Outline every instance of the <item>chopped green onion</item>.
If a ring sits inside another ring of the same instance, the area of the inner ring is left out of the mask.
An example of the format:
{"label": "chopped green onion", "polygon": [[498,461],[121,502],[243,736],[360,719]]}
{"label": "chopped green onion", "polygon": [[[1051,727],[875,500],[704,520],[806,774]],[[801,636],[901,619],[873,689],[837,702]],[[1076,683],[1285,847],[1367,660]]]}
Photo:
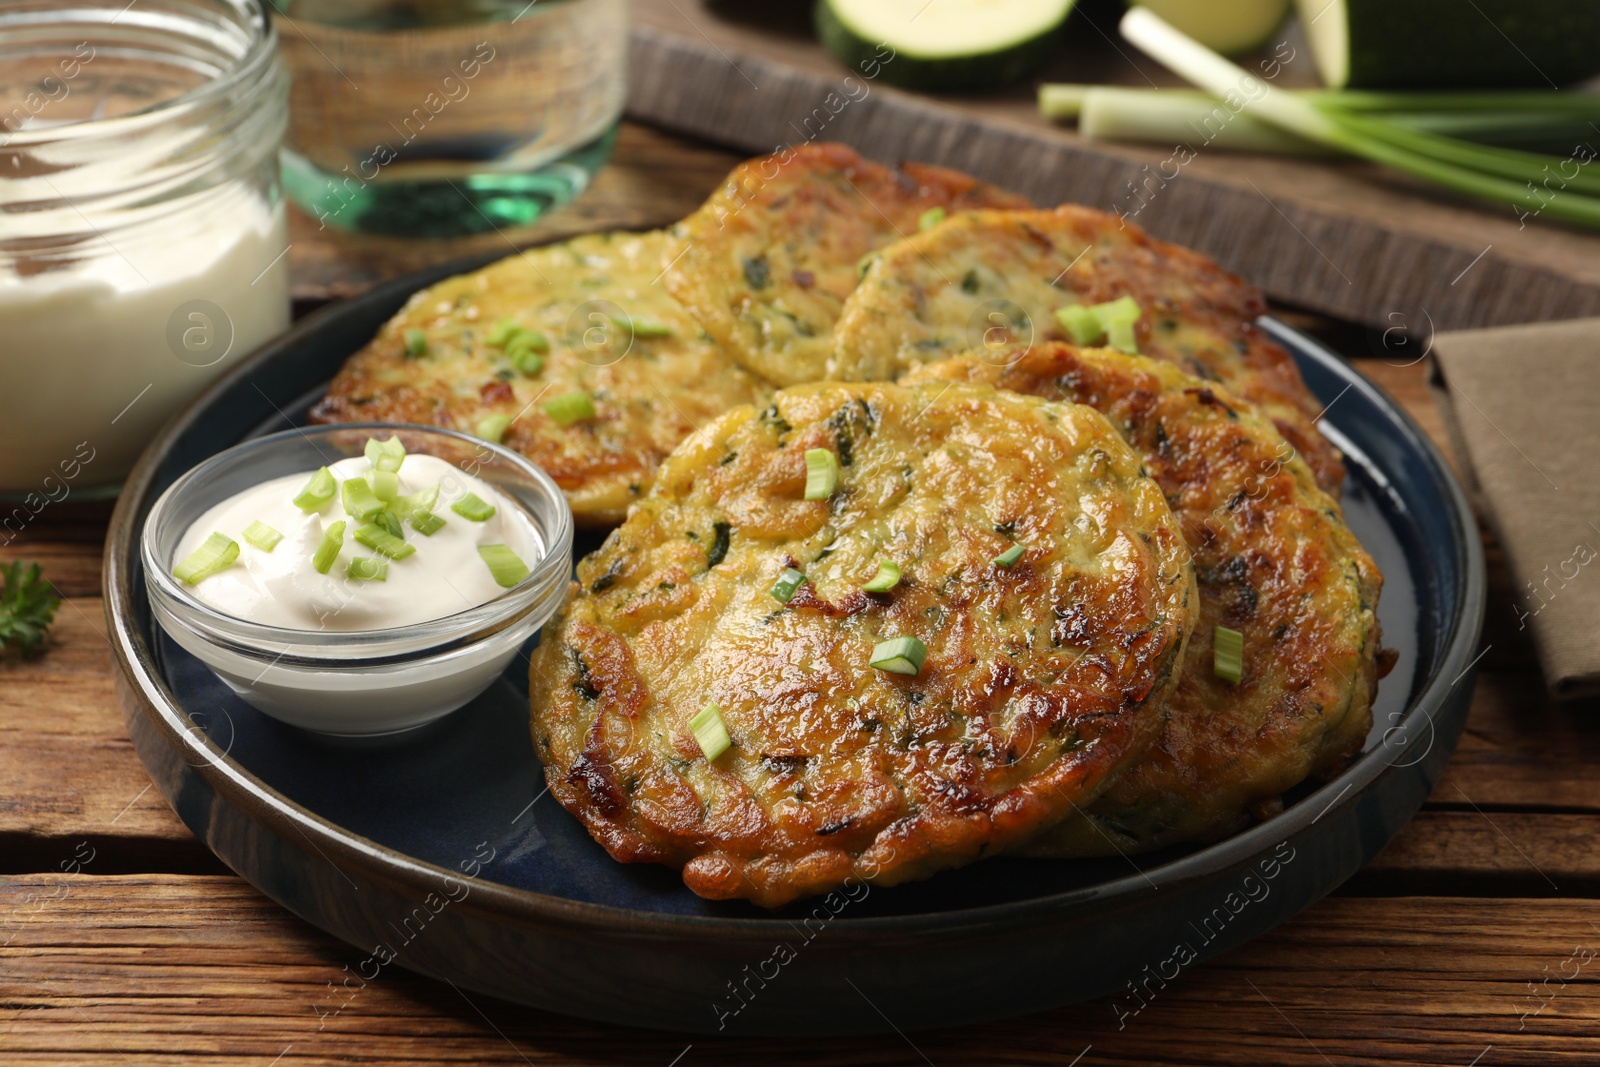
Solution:
{"label": "chopped green onion", "polygon": [[542,354],[548,353],[550,345],[547,337],[540,331],[525,328],[521,328],[508,340],[505,346],[509,356],[514,350],[518,350]]}
{"label": "chopped green onion", "polygon": [[631,331],[634,337],[648,339],[669,337],[674,334],[673,328],[668,325],[640,319],[635,319],[625,315],[612,316],[613,323],[623,330]]}
{"label": "chopped green onion", "polygon": [[690,720],[690,728],[697,743],[708,760],[715,760],[731,747],[731,741],[719,708],[715,702],[709,702]]}
{"label": "chopped green onion", "polygon": [[371,485],[374,496],[387,505],[392,505],[397,501],[399,494],[399,483],[398,476],[393,472],[382,470],[374,470],[371,480]]}
{"label": "chopped green onion", "polygon": [[383,555],[396,560],[404,559],[415,553],[416,549],[391,533],[382,526],[375,524],[370,524],[359,527],[355,532],[354,538],[357,542]]}
{"label": "chopped green onion", "polygon": [[404,337],[406,355],[409,359],[424,356],[428,350],[428,342],[426,333],[421,329],[414,328],[406,331]]}
{"label": "chopped green onion", "polygon": [[400,471],[407,454],[405,448],[397,436],[392,436],[386,441],[380,441],[375,438],[369,438],[364,447],[364,453],[371,463],[375,470],[394,473]]}
{"label": "chopped green onion", "polygon": [[501,413],[487,416],[478,422],[475,429],[475,435],[484,440],[494,443],[500,443],[505,432],[513,420],[512,416]]}
{"label": "chopped green onion", "polygon": [[374,516],[372,524],[377,526],[392,536],[403,540],[404,533],[400,518],[391,511],[383,511]]}
{"label": "chopped green onion", "polygon": [[375,495],[370,485],[365,479],[353,478],[345,481],[340,488],[343,506],[347,514],[363,522],[370,522],[375,515],[384,510],[384,502]]}
{"label": "chopped green onion", "polygon": [[440,488],[437,484],[419,492],[399,497],[392,506],[392,510],[402,518],[408,518],[416,514],[432,512],[438,499]]}
{"label": "chopped green onion", "polygon": [[338,490],[337,484],[329,468],[325,466],[318,469],[298,495],[293,500],[294,505],[306,512],[319,511],[332,499]]}
{"label": "chopped green onion", "polygon": [[484,522],[493,517],[496,512],[495,508],[474,494],[469,492],[451,504],[451,509],[464,518],[476,522]]}
{"label": "chopped green onion", "polygon": [[554,422],[563,427],[596,417],[596,408],[588,392],[574,391],[552,398],[543,405],[543,410]]}
{"label": "chopped green onion", "polygon": [[994,564],[1003,568],[1010,568],[1020,561],[1025,553],[1025,545],[1015,544],[1010,548],[993,559]]}
{"label": "chopped green onion", "polygon": [[282,534],[272,527],[258,520],[254,520],[246,527],[242,534],[245,541],[262,551],[270,553],[283,538]]}
{"label": "chopped green onion", "polygon": [[830,450],[818,448],[806,449],[804,456],[807,472],[807,479],[804,494],[804,500],[820,500],[830,498],[837,489],[839,470],[837,458]]}
{"label": "chopped green onion", "polygon": [[1130,296],[1124,296],[1116,300],[1092,306],[1090,310],[1097,316],[1105,328],[1108,342],[1111,347],[1130,354],[1137,354],[1139,350],[1133,328],[1142,314],[1141,306]]}
{"label": "chopped green onion", "polygon": [[522,328],[512,319],[506,318],[498,321],[485,337],[485,342],[490,346],[503,348],[516,336],[520,333]]}
{"label": "chopped green onion", "polygon": [[884,559],[879,562],[878,571],[872,579],[861,587],[866,592],[887,592],[893,589],[901,580],[902,574],[900,567],[894,561]]}
{"label": "chopped green onion", "polygon": [[1214,629],[1214,643],[1213,670],[1215,675],[1231,683],[1241,682],[1243,670],[1243,636],[1241,632],[1218,625]]}
{"label": "chopped green onion", "polygon": [[240,551],[239,544],[222,534],[214,532],[197,548],[173,569],[174,576],[186,584],[193,585],[231,566],[238,558]]}
{"label": "chopped green onion", "polygon": [[805,574],[793,568],[786,568],[772,587],[770,593],[774,598],[783,603],[788,603],[798,589],[806,580]]}
{"label": "chopped green onion", "polygon": [[321,574],[327,574],[342,549],[347,524],[343,521],[337,521],[327,526],[322,540],[313,555],[313,567]]}
{"label": "chopped green onion", "polygon": [[936,206],[928,209],[920,215],[918,224],[919,230],[924,231],[931,229],[943,221],[946,216],[946,209],[940,206]]}
{"label": "chopped green onion", "polygon": [[1143,313],[1140,305],[1129,295],[1116,300],[1090,306],[1070,305],[1057,309],[1054,317],[1077,345],[1095,345],[1104,341],[1114,348],[1132,354],[1139,353],[1133,327]]}
{"label": "chopped green onion", "polygon": [[347,566],[346,576],[352,580],[387,581],[388,560],[381,558],[374,558],[358,557],[350,560]]}
{"label": "chopped green onion", "polygon": [[917,675],[926,660],[927,647],[916,637],[901,637],[878,643],[871,654],[870,665],[877,669],[892,673],[907,675]]}
{"label": "chopped green onion", "polygon": [[530,346],[522,343],[527,335],[522,335],[506,348],[507,357],[518,372],[528,377],[536,376],[544,367],[544,357]]}
{"label": "chopped green onion", "polygon": [[497,584],[504,588],[512,588],[529,576],[530,572],[524,561],[503,544],[479,545],[477,550]]}
{"label": "chopped green onion", "polygon": [[1105,329],[1098,316],[1089,308],[1079,303],[1056,309],[1055,318],[1075,344],[1086,346],[1097,344],[1105,336]]}
{"label": "chopped green onion", "polygon": [[446,525],[446,521],[429,511],[416,511],[411,514],[408,521],[414,529],[425,536],[431,536]]}

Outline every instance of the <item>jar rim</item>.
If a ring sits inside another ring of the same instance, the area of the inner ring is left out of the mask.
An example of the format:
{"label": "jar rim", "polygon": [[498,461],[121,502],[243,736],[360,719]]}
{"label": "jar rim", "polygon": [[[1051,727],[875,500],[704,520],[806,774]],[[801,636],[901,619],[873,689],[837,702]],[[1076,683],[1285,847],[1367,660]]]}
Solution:
{"label": "jar rim", "polygon": [[[236,57],[224,57],[229,63],[222,73],[176,95],[110,117],[75,119],[36,128],[4,131],[3,146],[9,150],[70,140],[87,140],[139,124],[200,110],[244,86],[260,80],[276,61],[276,29],[261,0],[210,0],[210,5],[228,14],[232,25],[249,32],[247,47]],[[46,18],[28,18],[29,24],[98,27],[114,25],[133,7],[132,3],[120,8],[108,22],[69,16],[102,10],[98,4],[49,7]],[[0,25],[19,16],[0,13]],[[161,23],[147,22],[149,29],[163,31]],[[104,13],[110,14],[116,4],[104,4]]]}

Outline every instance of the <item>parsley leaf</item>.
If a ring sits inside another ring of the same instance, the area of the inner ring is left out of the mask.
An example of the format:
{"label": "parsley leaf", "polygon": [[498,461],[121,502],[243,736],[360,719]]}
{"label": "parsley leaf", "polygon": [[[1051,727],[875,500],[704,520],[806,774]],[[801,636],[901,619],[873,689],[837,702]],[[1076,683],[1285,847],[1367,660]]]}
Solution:
{"label": "parsley leaf", "polygon": [[37,564],[27,565],[20,561],[0,566],[0,653],[15,645],[26,656],[40,645],[60,603],[50,584],[42,579],[41,567]]}

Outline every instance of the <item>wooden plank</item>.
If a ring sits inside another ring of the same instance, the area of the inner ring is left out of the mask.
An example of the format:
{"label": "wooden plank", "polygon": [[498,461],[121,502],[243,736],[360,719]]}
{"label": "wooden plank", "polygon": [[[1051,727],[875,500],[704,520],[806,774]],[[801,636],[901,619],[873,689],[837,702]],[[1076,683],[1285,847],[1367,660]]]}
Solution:
{"label": "wooden plank", "polygon": [[1151,982],[1143,1009],[1131,995],[987,1026],[845,1042],[728,1040],[606,1028],[498,1003],[393,969],[340,990],[361,955],[308,927],[234,878],[37,876],[5,880],[0,894],[0,1051],[6,1064],[165,1064],[203,1055],[217,1064],[449,1063],[554,1065],[608,1063],[695,1067],[756,1062],[876,1065],[930,1062],[945,1067],[968,1065],[1110,1064],[1215,1065],[1436,1064],[1591,1063],[1600,1057],[1600,986],[1594,981],[1600,908],[1583,900],[1328,899],[1265,937],[1166,983]]}
{"label": "wooden plank", "polygon": [[632,123],[622,124],[612,158],[581,197],[530,226],[459,239],[396,238],[354,234],[319,227],[316,220],[295,209],[290,212],[290,256],[292,296],[302,307],[356,294],[382,281],[451,260],[503,251],[508,253],[523,245],[597,229],[648,229],[672,222],[696,208],[742,155]]}
{"label": "wooden plank", "polygon": [[[637,0],[630,66],[629,115],[756,153],[812,139],[840,140],[886,162],[912,158],[957,167],[1017,189],[1044,204],[1069,200],[1127,213],[1160,237],[1202,249],[1280,298],[1333,315],[1388,327],[1392,312],[1418,323],[1428,317],[1440,329],[1600,313],[1600,238],[1534,220],[1523,227],[1511,208],[1473,205],[1364,163],[1310,163],[1198,149],[1193,162],[1158,173],[1172,150],[1085,141],[1038,118],[1027,87],[978,96],[917,96],[866,80],[836,65],[793,17],[716,12],[678,0]],[[1125,45],[1085,70],[1082,55],[1065,56],[1060,74],[1070,80],[1171,81],[1158,67]],[[1302,44],[1283,81],[1305,80],[1309,58]]]}

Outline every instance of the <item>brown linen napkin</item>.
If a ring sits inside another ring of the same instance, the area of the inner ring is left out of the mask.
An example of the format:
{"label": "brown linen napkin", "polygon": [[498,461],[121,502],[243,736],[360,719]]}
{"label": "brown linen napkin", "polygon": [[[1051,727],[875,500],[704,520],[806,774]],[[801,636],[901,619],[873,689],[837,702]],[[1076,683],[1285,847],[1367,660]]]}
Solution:
{"label": "brown linen napkin", "polygon": [[1433,385],[1470,492],[1504,547],[1517,598],[1514,609],[1520,627],[1531,631],[1548,687],[1556,697],[1572,697],[1600,692],[1600,317],[1438,334],[1435,340]]}

